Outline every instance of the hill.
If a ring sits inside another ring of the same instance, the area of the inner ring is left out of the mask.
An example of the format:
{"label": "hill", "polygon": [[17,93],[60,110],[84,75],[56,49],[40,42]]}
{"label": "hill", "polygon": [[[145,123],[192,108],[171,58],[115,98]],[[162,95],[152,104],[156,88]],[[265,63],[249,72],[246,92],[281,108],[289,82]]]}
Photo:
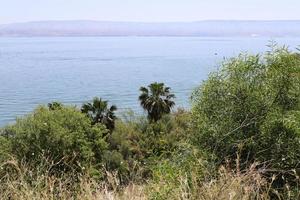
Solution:
{"label": "hill", "polygon": [[211,21],[185,22],[146,23],[140,22],[116,22],[100,21],[79,20],[75,21],[39,21],[35,22],[19,23],[0,25],[0,36],[216,36],[256,36],[279,37],[288,36],[295,37],[300,36],[300,20],[290,21],[217,21],[219,20]]}

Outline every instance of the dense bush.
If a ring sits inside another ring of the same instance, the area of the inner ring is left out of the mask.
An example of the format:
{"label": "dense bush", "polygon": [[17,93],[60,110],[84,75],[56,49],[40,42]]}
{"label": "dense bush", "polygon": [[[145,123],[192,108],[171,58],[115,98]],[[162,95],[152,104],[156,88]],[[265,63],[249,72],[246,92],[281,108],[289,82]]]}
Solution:
{"label": "dense bush", "polygon": [[190,194],[195,193],[196,188],[204,181],[204,177],[207,172],[208,164],[205,159],[204,155],[191,145],[187,143],[182,143],[177,145],[177,148],[172,151],[168,153],[168,157],[164,157],[164,159],[157,161],[156,165],[153,165],[151,169],[153,173],[152,178],[147,188],[149,195],[149,199],[198,199],[196,195],[194,196]]}
{"label": "dense bush", "polygon": [[299,123],[300,103],[300,55],[290,52],[285,48],[275,48],[263,55],[241,55],[225,62],[219,71],[211,74],[208,79],[193,93],[192,117],[195,130],[195,136],[194,140],[198,146],[211,152],[216,156],[219,163],[228,159],[235,162],[237,154],[241,165],[258,161],[265,164],[274,171],[270,173],[279,175],[283,172],[290,172],[300,167],[300,128]]}
{"label": "dense bush", "polygon": [[[152,167],[165,158],[167,158],[177,149],[181,142],[187,141],[187,128],[189,125],[189,113],[181,110],[170,115],[164,115],[163,118],[155,123],[149,123],[146,117],[137,117],[132,114],[127,114],[123,116],[123,120],[117,120],[115,124],[115,129],[111,132],[106,129],[104,124],[98,123],[91,123],[91,119],[74,107],[68,107],[58,103],[53,103],[45,107],[39,107],[31,114],[20,119],[13,125],[5,127],[2,131],[0,138],[1,147],[0,158],[3,162],[12,158],[21,164],[23,163],[32,168],[42,168],[50,170],[50,174],[58,176],[70,174],[72,176],[79,175],[85,173],[100,178],[105,179],[109,178],[107,173],[112,173],[118,178],[119,184],[124,185],[132,181],[139,182],[143,182],[152,176]],[[1,171],[2,174],[7,172]]]}
{"label": "dense bush", "polygon": [[39,165],[42,159],[45,158],[55,164],[52,168],[51,171],[60,173],[71,170],[79,172],[83,169],[87,169],[102,162],[103,158],[103,152],[109,147],[102,136],[108,131],[101,125],[97,126],[92,126],[90,121],[84,114],[72,107],[62,107],[59,109],[49,109],[44,107],[40,107],[31,114],[18,120],[14,125],[6,127],[3,132],[3,137],[10,142],[9,149],[11,154],[19,160],[33,164]]}
{"label": "dense bush", "polygon": [[169,157],[178,147],[181,143],[186,142],[188,137],[187,130],[187,126],[189,126],[189,113],[183,110],[179,110],[171,115],[164,115],[163,118],[155,123],[149,123],[146,117],[137,117],[131,114],[127,114],[123,116],[123,120],[118,120],[114,131],[108,138],[109,149],[113,155],[106,157],[112,159],[114,156],[120,159],[113,159],[119,161],[116,168],[123,181],[127,180],[142,181],[152,176],[151,168],[164,159]]}

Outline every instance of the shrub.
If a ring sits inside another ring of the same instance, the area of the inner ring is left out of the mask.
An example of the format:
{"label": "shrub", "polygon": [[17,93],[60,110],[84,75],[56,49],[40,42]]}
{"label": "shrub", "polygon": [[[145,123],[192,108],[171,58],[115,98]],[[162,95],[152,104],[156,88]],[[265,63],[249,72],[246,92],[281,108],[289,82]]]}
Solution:
{"label": "shrub", "polygon": [[196,192],[197,188],[200,184],[205,178],[204,176],[207,172],[207,163],[204,158],[204,155],[192,146],[186,143],[180,143],[182,144],[177,144],[177,148],[172,152],[168,154],[168,158],[165,158],[158,161],[156,165],[153,165],[151,169],[153,176],[148,185],[147,186],[148,193],[149,195],[149,199],[197,199]]}
{"label": "shrub", "polygon": [[70,170],[79,172],[92,166],[95,166],[102,162],[103,153],[107,148],[107,144],[102,136],[108,131],[102,126],[92,126],[90,121],[84,114],[72,107],[63,107],[59,109],[48,109],[44,107],[40,107],[31,114],[21,119],[18,119],[15,125],[4,128],[4,135],[11,144],[11,153],[20,161],[24,161],[34,165],[34,164],[39,165],[42,158],[46,158],[56,164],[51,168],[51,171],[59,173],[63,173]]}
{"label": "shrub", "polygon": [[188,141],[190,136],[190,113],[181,109],[173,113],[168,115],[164,115],[160,120],[155,123],[151,123],[146,126],[142,126],[143,129],[139,130],[143,133],[142,136],[143,138],[141,143],[142,149],[147,150],[149,157],[154,156],[160,157],[163,155],[168,157],[168,154],[176,149],[178,144]]}
{"label": "shrub", "polygon": [[[125,182],[132,181],[143,182],[152,176],[150,168],[162,160],[169,157],[178,147],[179,143],[187,141],[189,122],[189,113],[183,110],[181,110],[171,115],[164,115],[160,120],[155,123],[149,123],[145,117],[137,117],[130,113],[121,117],[125,120],[117,120],[115,129],[108,137],[109,149],[110,151],[107,155],[105,163],[110,163],[112,167],[111,170],[117,171],[121,181]],[[111,162],[112,159],[118,162]]]}
{"label": "shrub", "polygon": [[215,154],[219,163],[228,159],[232,161],[236,159],[237,151],[241,160],[241,164],[256,162],[265,163],[279,176],[284,171],[289,172],[294,169],[300,167],[300,132],[299,119],[300,107],[299,103],[300,91],[300,58],[298,54],[292,53],[286,48],[274,48],[264,55],[241,55],[236,58],[232,58],[224,63],[219,71],[210,75],[208,79],[195,91],[192,97],[192,114],[193,124],[195,128],[195,141],[197,145]]}

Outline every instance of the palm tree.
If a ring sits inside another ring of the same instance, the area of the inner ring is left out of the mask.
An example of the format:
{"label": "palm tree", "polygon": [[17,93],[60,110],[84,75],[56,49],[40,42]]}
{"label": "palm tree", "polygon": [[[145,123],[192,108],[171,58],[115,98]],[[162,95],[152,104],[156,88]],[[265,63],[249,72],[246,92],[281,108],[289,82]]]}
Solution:
{"label": "palm tree", "polygon": [[116,117],[114,112],[117,110],[117,107],[114,105],[108,108],[108,101],[105,101],[100,98],[96,97],[95,97],[91,103],[84,103],[81,109],[82,113],[84,113],[91,119],[92,123],[92,125],[95,125],[96,123],[100,123],[105,125],[107,129],[109,129],[111,132],[115,127],[115,123]]}
{"label": "palm tree", "polygon": [[55,102],[49,103],[48,102],[48,106],[49,110],[54,111],[55,110],[59,110],[63,108],[63,104],[59,102],[53,101]]}
{"label": "palm tree", "polygon": [[170,87],[166,87],[165,88],[164,83],[158,83],[156,82],[149,85],[148,88],[144,87],[140,88],[141,95],[139,97],[140,103],[143,108],[148,112],[148,116],[149,120],[155,122],[159,120],[165,114],[167,114],[171,112],[172,107],[175,107],[175,102],[171,99],[175,98],[175,95],[170,93]]}

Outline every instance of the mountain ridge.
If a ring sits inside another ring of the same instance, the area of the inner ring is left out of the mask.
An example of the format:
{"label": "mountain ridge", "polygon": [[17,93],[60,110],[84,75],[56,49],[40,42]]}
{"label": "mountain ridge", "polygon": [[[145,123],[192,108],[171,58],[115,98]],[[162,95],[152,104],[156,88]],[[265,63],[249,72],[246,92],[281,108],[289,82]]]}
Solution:
{"label": "mountain ridge", "polygon": [[300,20],[217,20],[209,20],[185,22],[137,22],[115,21],[80,20],[67,20],[63,21],[57,20],[48,20],[46,21],[36,21],[20,23],[4,24],[0,25],[0,36],[259,36],[278,37],[289,36],[300,37]]}

